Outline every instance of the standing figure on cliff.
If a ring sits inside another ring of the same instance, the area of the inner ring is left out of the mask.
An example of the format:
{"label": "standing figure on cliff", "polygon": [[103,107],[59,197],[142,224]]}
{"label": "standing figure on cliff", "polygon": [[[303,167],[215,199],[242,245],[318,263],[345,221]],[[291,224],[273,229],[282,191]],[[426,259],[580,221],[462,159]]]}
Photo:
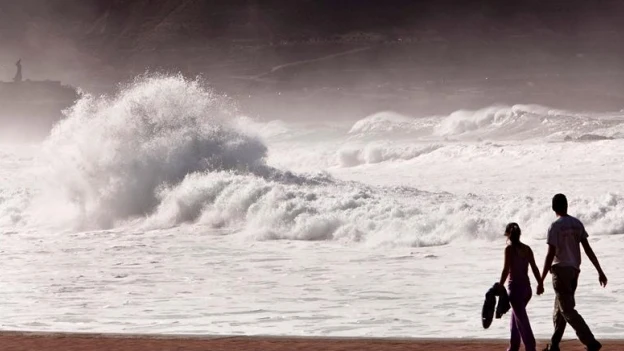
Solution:
{"label": "standing figure on cliff", "polygon": [[14,82],[18,83],[22,81],[22,70],[21,59],[19,59],[16,64],[17,68],[17,71],[15,76],[13,79]]}

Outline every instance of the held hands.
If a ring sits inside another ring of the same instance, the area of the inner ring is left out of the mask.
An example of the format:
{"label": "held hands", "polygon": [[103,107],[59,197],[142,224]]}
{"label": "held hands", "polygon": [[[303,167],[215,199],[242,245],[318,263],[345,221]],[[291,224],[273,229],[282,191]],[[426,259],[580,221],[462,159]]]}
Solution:
{"label": "held hands", "polygon": [[542,295],[544,293],[544,289],[543,282],[539,282],[537,288],[536,292],[538,296],[539,295]]}

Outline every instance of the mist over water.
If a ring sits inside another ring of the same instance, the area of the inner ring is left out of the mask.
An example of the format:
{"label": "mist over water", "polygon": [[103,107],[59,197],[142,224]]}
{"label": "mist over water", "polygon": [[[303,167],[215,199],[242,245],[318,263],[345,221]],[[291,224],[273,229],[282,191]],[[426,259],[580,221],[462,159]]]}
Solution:
{"label": "mist over water", "polygon": [[[392,2],[334,1],[181,1],[177,0],[79,1],[20,0],[0,2],[0,97],[0,173],[0,324],[3,330],[230,335],[509,338],[507,316],[484,331],[477,318],[485,290],[499,278],[506,239],[502,234],[507,222],[517,222],[539,261],[546,255],[545,232],[555,217],[549,205],[555,192],[568,195],[571,214],[582,220],[610,281],[606,290],[598,286],[592,265],[584,258],[576,299],[598,339],[623,338],[624,284],[616,269],[623,265],[624,199],[621,177],[624,172],[624,95],[621,2],[553,1],[505,2],[489,0],[438,2],[397,0]],[[552,330],[552,290],[547,283],[545,296],[534,296],[527,310],[537,338],[547,338]],[[57,82],[82,91],[79,99],[59,88]],[[24,85],[12,84],[20,58]],[[60,114],[52,113],[69,107],[50,133]]]}
{"label": "mist over water", "polygon": [[[577,170],[568,156],[552,160],[553,149],[572,154],[582,152],[600,158],[603,149],[612,150],[603,157],[614,157],[612,146],[620,144],[624,119],[616,115],[591,115],[554,110],[538,106],[494,106],[475,111],[458,111],[450,115],[417,119],[385,111],[362,119],[342,131],[317,129],[276,121],[266,123],[254,121],[240,114],[231,100],[207,87],[205,82],[176,75],[144,75],[123,86],[112,96],[85,95],[70,109],[41,146],[39,156],[24,162],[39,162],[32,172],[42,181],[3,189],[2,222],[5,226],[25,226],[54,225],[78,230],[116,227],[130,224],[148,229],[169,228],[188,223],[226,230],[257,239],[331,240],[371,245],[414,246],[442,245],[456,240],[495,239],[506,222],[517,218],[534,237],[540,238],[551,217],[549,211],[550,171],[543,171],[545,188],[528,194],[517,174],[507,179],[506,168],[497,169],[502,164],[524,164],[529,175],[541,158],[543,167]],[[617,190],[606,192],[598,191],[592,196],[583,190],[571,198],[577,212],[589,227],[603,234],[624,232],[624,222],[617,217],[624,200]],[[459,166],[472,162],[481,165],[479,169],[464,168],[465,182],[479,184],[491,174],[500,174],[484,189],[478,186],[468,191],[458,191]],[[8,153],[4,157],[18,163],[19,157]],[[588,134],[598,141],[582,142]],[[501,183],[510,191],[496,191]]]}
{"label": "mist over water", "polygon": [[[553,218],[549,200],[556,191],[568,194],[571,212],[584,222],[605,267],[621,266],[619,234],[624,233],[624,197],[617,175],[624,173],[624,119],[621,113],[606,114],[566,111],[531,105],[499,105],[422,118],[385,110],[342,124],[324,124],[303,114],[295,121],[253,119],[237,108],[237,102],[210,87],[205,81],[177,75],[145,74],[120,87],[115,94],[103,96],[84,94],[42,144],[0,145],[0,227],[3,243],[2,264],[8,284],[1,284],[3,326],[18,330],[229,334],[273,334],[337,336],[507,337],[507,326],[483,331],[475,317],[484,290],[499,275],[504,226],[512,220],[521,224],[524,240],[543,258],[545,232]],[[614,308],[590,310],[597,335],[620,336],[623,328],[612,327],[620,314],[617,294],[601,290],[600,302]],[[529,306],[538,338],[548,334],[552,300],[538,298]],[[580,284],[578,299],[596,298],[586,274]],[[622,288],[615,278],[612,289]]]}
{"label": "mist over water", "polygon": [[267,148],[256,138],[245,135],[233,128],[228,120],[232,118],[225,100],[212,91],[202,88],[199,81],[188,81],[179,76],[167,77],[141,77],[112,97],[101,97],[85,96],[68,112],[67,119],[60,122],[44,145],[58,180],[69,196],[80,208],[86,221],[109,227],[116,221],[146,214],[152,211],[158,203],[156,196],[158,187],[179,183],[187,175],[195,172],[251,168],[262,163]]}

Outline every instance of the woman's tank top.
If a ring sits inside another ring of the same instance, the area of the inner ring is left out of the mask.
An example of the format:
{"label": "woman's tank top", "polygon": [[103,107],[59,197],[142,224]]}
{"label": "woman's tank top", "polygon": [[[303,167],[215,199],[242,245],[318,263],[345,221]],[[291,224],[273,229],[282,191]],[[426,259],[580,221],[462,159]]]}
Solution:
{"label": "woman's tank top", "polygon": [[[510,273],[509,284],[530,286],[530,281],[528,275],[529,259],[524,247],[514,247],[511,251],[510,264]],[[525,253],[524,255],[521,253]]]}

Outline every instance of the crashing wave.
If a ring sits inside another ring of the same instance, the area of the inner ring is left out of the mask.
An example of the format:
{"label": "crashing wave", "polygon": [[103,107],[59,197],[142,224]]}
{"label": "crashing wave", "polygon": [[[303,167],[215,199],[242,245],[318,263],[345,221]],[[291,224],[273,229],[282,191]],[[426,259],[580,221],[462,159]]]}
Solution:
{"label": "crashing wave", "polygon": [[242,133],[233,126],[227,100],[211,90],[203,88],[199,80],[190,81],[180,76],[145,76],[138,78],[113,97],[96,97],[86,94],[67,114],[67,118],[57,125],[46,142],[45,148],[59,184],[82,211],[84,217],[103,226],[110,226],[116,220],[143,215],[153,210],[158,204],[157,193],[159,188],[168,184],[176,184],[183,180],[189,173],[220,170],[251,170],[263,167],[267,149],[259,139]]}
{"label": "crashing wave", "polygon": [[585,114],[580,114],[533,105],[516,105],[512,106],[493,106],[474,111],[464,110],[457,111],[442,120],[434,129],[434,135],[445,137],[467,138],[515,139],[529,139],[545,137],[553,138],[564,133],[571,134],[589,134],[593,131],[603,128],[608,128],[622,124],[622,120],[602,118]]}
{"label": "crashing wave", "polygon": [[345,148],[338,151],[338,162],[341,167],[351,167],[363,164],[375,164],[390,161],[407,161],[432,152],[444,146],[440,144],[420,145],[399,145],[376,143],[370,143],[361,148]]}
{"label": "crashing wave", "polygon": [[[223,228],[262,240],[331,240],[407,246],[443,245],[457,240],[479,238],[499,238],[501,229],[508,220],[520,219],[526,233],[540,233],[552,218],[547,199],[532,200],[525,197],[505,198],[429,193],[406,187],[385,188],[335,180],[326,173],[300,174],[279,170],[266,163],[267,146],[231,110],[228,100],[208,89],[198,80],[189,80],[179,76],[143,76],[110,97],[85,96],[67,113],[67,119],[58,125],[44,145],[53,174],[54,188],[63,191],[64,198],[51,197],[47,207],[58,211],[71,207],[76,224],[89,227],[112,227],[128,221],[150,228],[165,228],[186,224]],[[377,141],[351,151],[338,152],[343,166],[415,159],[434,152],[446,157],[439,144],[410,144],[382,143]],[[620,214],[624,202],[618,194],[604,199],[588,200],[578,213],[588,227],[601,233],[624,231]],[[503,114],[487,123],[513,123],[515,117]],[[23,210],[10,212],[15,220],[22,221]],[[362,130],[380,130],[370,124]],[[488,152],[494,146],[479,145]],[[16,203],[4,202],[14,208]],[[457,157],[450,149],[450,157]],[[402,118],[398,123],[409,123]]]}
{"label": "crashing wave", "polygon": [[429,133],[434,121],[432,118],[425,118],[415,119],[390,111],[384,111],[372,115],[355,122],[347,134],[360,137],[384,135],[393,135],[397,136],[406,135],[425,135]]}

